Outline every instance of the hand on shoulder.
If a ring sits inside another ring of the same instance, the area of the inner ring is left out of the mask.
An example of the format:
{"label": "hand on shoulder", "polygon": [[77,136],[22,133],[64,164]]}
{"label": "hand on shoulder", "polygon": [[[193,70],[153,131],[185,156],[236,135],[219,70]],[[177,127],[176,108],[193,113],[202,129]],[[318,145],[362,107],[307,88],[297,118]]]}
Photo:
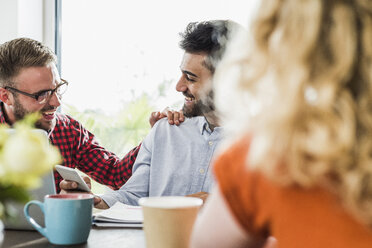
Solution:
{"label": "hand on shoulder", "polygon": [[161,119],[167,117],[168,121],[168,122],[170,125],[174,125],[174,124],[178,126],[179,125],[183,122],[184,122],[184,115],[181,109],[180,111],[173,110],[168,107],[166,107],[163,111],[159,112],[160,111],[152,112],[149,119],[150,126],[153,127],[156,122]]}

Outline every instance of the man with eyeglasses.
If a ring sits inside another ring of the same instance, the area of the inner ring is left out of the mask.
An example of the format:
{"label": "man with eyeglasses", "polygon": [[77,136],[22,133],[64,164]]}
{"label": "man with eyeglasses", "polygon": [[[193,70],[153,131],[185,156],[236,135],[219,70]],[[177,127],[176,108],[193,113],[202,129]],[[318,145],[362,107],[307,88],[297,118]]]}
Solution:
{"label": "man with eyeglasses", "polygon": [[[0,45],[0,123],[6,123],[12,125],[29,113],[40,112],[42,117],[36,122],[36,127],[47,131],[52,144],[58,147],[63,157],[63,165],[68,167],[77,168],[85,173],[98,182],[117,190],[128,180],[132,173],[132,167],[138,153],[140,146],[135,147],[121,159],[114,154],[106,150],[97,143],[93,134],[84,128],[79,122],[68,116],[57,112],[57,108],[61,105],[61,97],[68,87],[68,82],[60,78],[56,66],[56,58],[53,52],[40,42],[26,38],[18,38]],[[59,184],[63,178],[55,171],[56,190],[59,191]],[[152,124],[163,115],[159,115],[151,118]]]}

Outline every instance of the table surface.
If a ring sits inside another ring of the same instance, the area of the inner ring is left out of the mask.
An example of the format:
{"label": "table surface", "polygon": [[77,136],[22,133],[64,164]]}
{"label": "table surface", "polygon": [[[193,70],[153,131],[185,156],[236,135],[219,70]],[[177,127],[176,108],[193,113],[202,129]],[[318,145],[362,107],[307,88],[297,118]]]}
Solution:
{"label": "table surface", "polygon": [[[109,248],[115,248],[119,247],[124,248],[145,248],[145,239],[143,230],[140,228],[101,228],[93,227],[91,231],[87,242],[79,245],[67,246],[72,247],[96,248],[100,247]],[[48,242],[49,241],[36,231],[25,231],[5,230],[5,234],[3,242],[1,248],[13,248],[32,247],[36,248],[51,247],[64,247],[60,246],[54,245]]]}

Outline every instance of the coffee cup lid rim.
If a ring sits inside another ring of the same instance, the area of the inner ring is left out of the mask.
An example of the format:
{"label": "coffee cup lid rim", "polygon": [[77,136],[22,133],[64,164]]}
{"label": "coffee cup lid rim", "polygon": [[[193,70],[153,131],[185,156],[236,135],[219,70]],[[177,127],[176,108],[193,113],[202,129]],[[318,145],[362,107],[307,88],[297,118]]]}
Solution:
{"label": "coffee cup lid rim", "polygon": [[54,194],[46,195],[45,198],[54,199],[72,200],[73,200],[91,199],[95,197],[91,194],[77,193],[69,193],[65,194]]}
{"label": "coffee cup lid rim", "polygon": [[[176,196],[161,196],[157,197],[146,197],[140,198],[138,202],[140,206],[145,207],[163,208],[168,209],[186,208],[195,207],[199,207],[203,204],[203,200],[199,198],[194,197]],[[163,205],[168,203],[172,200],[172,204],[167,205]]]}

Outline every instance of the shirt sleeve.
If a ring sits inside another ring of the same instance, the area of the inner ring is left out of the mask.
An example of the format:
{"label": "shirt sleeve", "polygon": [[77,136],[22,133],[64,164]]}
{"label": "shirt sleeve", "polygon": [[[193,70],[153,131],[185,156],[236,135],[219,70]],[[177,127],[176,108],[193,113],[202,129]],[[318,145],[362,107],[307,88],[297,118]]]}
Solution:
{"label": "shirt sleeve", "polygon": [[77,127],[75,124],[74,135],[76,144],[75,146],[77,151],[75,157],[78,169],[82,171],[98,182],[114,189],[119,189],[129,179],[132,174],[132,168],[140,148],[140,145],[134,148],[130,151],[121,159],[98,144],[93,134],[87,130],[79,123],[77,123]]}
{"label": "shirt sleeve", "polygon": [[122,186],[119,190],[106,194],[102,195],[101,197],[107,204],[110,207],[118,201],[125,204],[132,205],[138,205],[138,201],[141,197],[145,197],[149,196],[149,190],[151,158],[152,156],[151,149],[148,148],[151,147],[151,139],[145,139],[139,151],[137,159],[133,167],[133,174],[126,184]]}
{"label": "shirt sleeve", "polygon": [[245,140],[232,146],[218,157],[214,165],[214,169],[219,186],[223,196],[226,200],[231,211],[238,222],[246,232],[254,235],[258,237],[266,238],[268,235],[267,216],[266,209],[262,207],[267,196],[261,197],[260,180],[261,180],[257,173],[249,170],[246,165],[246,160],[249,149],[249,142]]}

